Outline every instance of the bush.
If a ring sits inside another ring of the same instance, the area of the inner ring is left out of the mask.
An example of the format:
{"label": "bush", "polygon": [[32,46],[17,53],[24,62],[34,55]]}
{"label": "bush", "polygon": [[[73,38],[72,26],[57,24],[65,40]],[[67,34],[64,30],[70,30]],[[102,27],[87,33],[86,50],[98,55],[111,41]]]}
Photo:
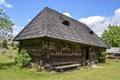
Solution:
{"label": "bush", "polygon": [[7,49],[8,48],[7,44],[7,40],[5,38],[2,42],[2,48],[6,48]]}
{"label": "bush", "polygon": [[24,49],[22,49],[18,56],[17,58],[16,56],[15,62],[19,65],[17,66],[24,67],[28,65],[32,58],[29,56],[28,52]]}
{"label": "bush", "polygon": [[105,63],[105,60],[107,56],[107,53],[105,51],[103,52],[99,55],[99,62],[101,63]]}

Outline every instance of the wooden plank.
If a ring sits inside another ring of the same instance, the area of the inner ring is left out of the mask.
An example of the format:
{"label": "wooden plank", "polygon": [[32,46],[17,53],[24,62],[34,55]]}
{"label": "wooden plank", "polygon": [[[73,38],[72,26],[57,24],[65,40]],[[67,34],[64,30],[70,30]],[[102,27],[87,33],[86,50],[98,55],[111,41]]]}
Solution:
{"label": "wooden plank", "polygon": [[66,65],[67,64],[68,65],[77,63],[75,62],[55,62],[51,65]]}
{"label": "wooden plank", "polygon": [[81,65],[79,64],[73,64],[69,65],[67,65],[55,67],[53,68],[57,69],[61,69],[74,67],[79,67]]}

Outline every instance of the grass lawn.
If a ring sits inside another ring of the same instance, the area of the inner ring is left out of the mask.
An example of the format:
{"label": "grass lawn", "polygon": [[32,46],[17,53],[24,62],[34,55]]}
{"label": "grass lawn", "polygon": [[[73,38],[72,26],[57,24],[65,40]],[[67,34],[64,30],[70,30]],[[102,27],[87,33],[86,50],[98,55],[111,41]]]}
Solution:
{"label": "grass lawn", "polygon": [[76,69],[69,71],[61,73],[55,72],[54,71],[50,72],[36,72],[29,69],[24,69],[26,68],[22,69],[17,67],[14,63],[14,58],[16,55],[15,51],[12,55],[13,55],[13,58],[11,59],[9,58],[9,54],[6,54],[10,52],[8,52],[5,54],[0,54],[0,80],[120,80],[120,62],[113,62],[107,61],[106,63],[102,64],[98,64],[96,65],[101,66],[105,68],[93,68],[86,66],[81,67],[78,69]]}

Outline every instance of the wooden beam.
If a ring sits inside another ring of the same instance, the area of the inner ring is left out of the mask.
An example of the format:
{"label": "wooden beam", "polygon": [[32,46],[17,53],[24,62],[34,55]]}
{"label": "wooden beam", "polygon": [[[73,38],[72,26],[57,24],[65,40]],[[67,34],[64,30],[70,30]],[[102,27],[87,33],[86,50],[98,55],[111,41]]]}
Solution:
{"label": "wooden beam", "polygon": [[67,68],[78,67],[81,65],[79,64],[69,64],[71,65],[66,65],[54,67],[56,70],[62,70],[63,72],[63,69]]}

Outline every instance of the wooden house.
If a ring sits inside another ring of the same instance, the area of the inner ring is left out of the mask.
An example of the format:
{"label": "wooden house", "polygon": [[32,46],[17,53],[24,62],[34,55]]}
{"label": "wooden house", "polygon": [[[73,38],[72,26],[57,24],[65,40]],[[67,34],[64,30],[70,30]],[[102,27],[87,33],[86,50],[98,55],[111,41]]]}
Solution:
{"label": "wooden house", "polygon": [[88,61],[91,62],[93,61],[96,62],[98,61],[98,56],[100,53],[100,49],[104,49],[107,48],[106,44],[86,25],[76,20],[62,14],[56,11],[46,7],[20,32],[14,39],[15,41],[19,41],[20,45],[19,49],[27,49],[30,54],[31,58],[32,56],[32,61],[36,63],[44,66],[50,64],[48,65],[65,64],[71,64],[75,63],[83,65]]}
{"label": "wooden house", "polygon": [[120,47],[111,47],[110,49],[106,49],[106,51],[108,55],[108,57],[106,58],[111,59],[120,59]]}

